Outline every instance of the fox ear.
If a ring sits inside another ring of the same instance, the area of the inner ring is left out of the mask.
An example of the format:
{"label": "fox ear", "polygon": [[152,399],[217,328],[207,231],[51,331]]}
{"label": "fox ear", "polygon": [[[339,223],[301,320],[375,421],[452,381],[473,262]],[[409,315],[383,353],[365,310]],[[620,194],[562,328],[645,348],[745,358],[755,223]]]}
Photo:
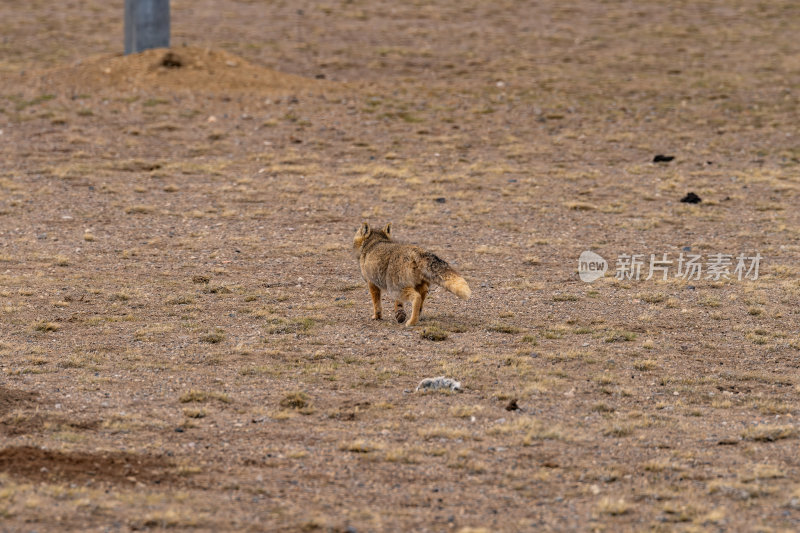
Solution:
{"label": "fox ear", "polygon": [[390,221],[386,226],[384,230],[384,232],[388,237],[391,233],[391,230],[392,224]]}
{"label": "fox ear", "polygon": [[367,222],[363,222],[361,227],[360,234],[364,236],[366,236],[370,231],[370,227],[368,223]]}

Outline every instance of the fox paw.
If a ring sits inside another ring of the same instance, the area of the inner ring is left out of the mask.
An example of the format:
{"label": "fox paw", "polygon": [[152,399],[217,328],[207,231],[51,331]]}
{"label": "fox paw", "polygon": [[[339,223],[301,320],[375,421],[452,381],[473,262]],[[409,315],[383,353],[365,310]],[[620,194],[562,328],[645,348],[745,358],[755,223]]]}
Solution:
{"label": "fox paw", "polygon": [[397,309],[395,312],[395,317],[398,323],[404,323],[406,319],[406,315],[405,311],[401,308],[402,309]]}
{"label": "fox paw", "polygon": [[375,314],[372,316],[372,320],[381,320],[382,318],[380,314]]}

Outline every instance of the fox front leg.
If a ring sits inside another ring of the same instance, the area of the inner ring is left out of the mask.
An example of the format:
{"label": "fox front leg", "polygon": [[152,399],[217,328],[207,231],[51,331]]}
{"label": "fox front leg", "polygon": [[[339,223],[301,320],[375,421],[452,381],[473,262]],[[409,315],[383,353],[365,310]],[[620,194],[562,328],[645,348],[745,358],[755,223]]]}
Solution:
{"label": "fox front leg", "polygon": [[369,290],[372,300],[373,305],[374,313],[372,317],[373,320],[381,320],[381,292],[380,288],[373,284],[368,281],[368,286]]}

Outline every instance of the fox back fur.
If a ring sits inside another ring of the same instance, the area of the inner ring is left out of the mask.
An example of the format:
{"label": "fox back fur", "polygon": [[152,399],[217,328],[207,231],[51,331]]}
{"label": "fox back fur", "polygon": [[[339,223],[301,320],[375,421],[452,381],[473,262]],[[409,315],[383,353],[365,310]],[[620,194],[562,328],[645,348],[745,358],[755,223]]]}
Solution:
{"label": "fox back fur", "polygon": [[465,279],[446,262],[430,252],[416,246],[394,242],[391,237],[391,222],[383,230],[371,228],[365,221],[356,233],[353,246],[354,254],[358,257],[362,275],[367,283],[372,298],[374,313],[372,319],[381,320],[381,292],[385,290],[395,301],[395,317],[399,323],[407,320],[403,304],[411,303],[411,314],[405,325],[411,326],[417,323],[430,284],[434,283],[443,287],[460,298],[467,300],[471,295],[471,291]]}

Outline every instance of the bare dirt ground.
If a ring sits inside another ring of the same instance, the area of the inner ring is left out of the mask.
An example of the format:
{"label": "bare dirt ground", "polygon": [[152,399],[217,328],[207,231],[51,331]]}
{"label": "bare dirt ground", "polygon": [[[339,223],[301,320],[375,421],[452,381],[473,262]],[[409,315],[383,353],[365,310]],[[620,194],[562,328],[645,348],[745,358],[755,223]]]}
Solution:
{"label": "bare dirt ground", "polygon": [[[122,58],[122,1],[63,3],[13,0],[0,4],[0,530],[18,531],[163,529],[306,531],[501,531],[576,530],[797,531],[800,527],[799,329],[800,7],[793,1],[560,2],[255,2],[172,1],[173,50]],[[392,220],[396,237],[425,246],[457,266],[473,287],[473,299],[464,303],[441,289],[432,292],[418,327],[371,321],[371,302],[350,249],[354,231],[364,218],[378,225]],[[613,276],[618,255],[762,254],[758,280],[680,279],[617,280]],[[586,249],[607,258],[611,272],[591,285],[578,280],[577,258]],[[419,380],[441,374],[462,381],[463,393],[415,393]],[[689,191],[701,196],[702,204],[680,203]],[[657,153],[676,159],[653,164]]]}

